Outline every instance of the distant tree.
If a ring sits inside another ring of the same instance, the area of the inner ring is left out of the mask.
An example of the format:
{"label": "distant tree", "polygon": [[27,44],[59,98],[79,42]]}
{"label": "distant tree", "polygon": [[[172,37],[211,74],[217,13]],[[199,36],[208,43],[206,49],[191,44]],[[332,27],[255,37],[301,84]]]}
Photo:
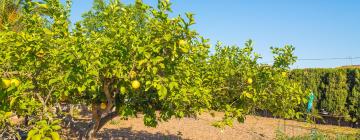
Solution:
{"label": "distant tree", "polygon": [[349,107],[350,115],[351,115],[354,122],[359,121],[358,119],[360,118],[360,102],[359,104],[360,98],[360,70],[354,70],[353,84],[352,91],[350,94],[349,98],[349,102],[350,108]]}

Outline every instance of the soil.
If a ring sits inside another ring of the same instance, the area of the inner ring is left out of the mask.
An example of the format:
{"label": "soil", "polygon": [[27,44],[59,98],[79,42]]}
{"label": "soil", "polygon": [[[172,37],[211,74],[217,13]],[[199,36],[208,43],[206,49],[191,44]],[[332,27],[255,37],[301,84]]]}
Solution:
{"label": "soil", "polygon": [[98,135],[98,139],[107,140],[134,140],[132,139],[141,140],[177,140],[181,139],[202,140],[261,140],[276,139],[276,132],[279,130],[286,133],[287,135],[292,136],[304,135],[308,134],[315,128],[322,132],[330,134],[355,134],[360,130],[348,127],[341,127],[330,125],[318,125],[295,121],[253,116],[247,116],[247,117],[244,123],[240,123],[234,122],[233,127],[226,127],[224,130],[211,126],[212,122],[221,119],[222,113],[215,113],[214,117],[207,113],[202,115],[201,115],[196,119],[192,118],[172,119],[167,122],[160,122],[158,126],[154,128],[144,126],[141,115],[137,118],[129,118],[128,120],[124,120],[117,118],[107,123],[105,127],[101,129]]}

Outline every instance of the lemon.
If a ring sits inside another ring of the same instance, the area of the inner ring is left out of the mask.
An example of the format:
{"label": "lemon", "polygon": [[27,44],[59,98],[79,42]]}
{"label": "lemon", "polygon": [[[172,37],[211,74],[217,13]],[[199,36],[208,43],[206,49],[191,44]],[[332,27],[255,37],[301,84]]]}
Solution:
{"label": "lemon", "polygon": [[254,81],[250,78],[248,78],[247,82],[248,84],[252,84],[253,82]]}
{"label": "lemon", "polygon": [[100,106],[100,108],[104,110],[105,108],[106,110],[107,105],[105,103],[101,103]]}
{"label": "lemon", "polygon": [[5,89],[5,88],[9,88],[11,85],[11,80],[6,79],[2,79],[1,82],[1,87]]}
{"label": "lemon", "polygon": [[132,88],[137,89],[140,87],[140,82],[136,80],[134,80],[133,82],[132,80],[131,86],[132,84]]}
{"label": "lemon", "polygon": [[282,76],[285,77],[287,76],[287,73],[286,72],[282,72]]}

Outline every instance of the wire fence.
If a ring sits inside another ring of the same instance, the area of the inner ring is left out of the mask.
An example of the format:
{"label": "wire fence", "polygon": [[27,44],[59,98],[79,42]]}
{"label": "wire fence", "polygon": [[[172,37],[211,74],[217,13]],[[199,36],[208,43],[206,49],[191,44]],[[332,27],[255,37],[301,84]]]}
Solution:
{"label": "wire fence", "polygon": [[[299,68],[299,63],[304,67],[315,64],[324,64],[325,62],[329,62],[331,63],[335,61],[337,61],[337,66],[360,66],[360,56],[353,57],[351,56],[349,57],[339,57],[321,58],[298,58],[297,61],[297,65],[296,63],[294,67]],[[271,64],[275,61],[265,61],[264,64]],[[340,62],[342,63],[339,63]]]}

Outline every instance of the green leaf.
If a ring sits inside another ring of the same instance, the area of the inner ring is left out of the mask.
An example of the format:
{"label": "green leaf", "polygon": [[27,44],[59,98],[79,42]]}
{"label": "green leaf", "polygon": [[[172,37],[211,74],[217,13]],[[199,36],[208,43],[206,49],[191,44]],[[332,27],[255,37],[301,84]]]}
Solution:
{"label": "green leaf", "polygon": [[172,89],[173,91],[174,87],[178,88],[178,83],[176,82],[170,82],[169,87],[171,91]]}
{"label": "green leaf", "polygon": [[50,85],[58,81],[58,79],[57,78],[49,80],[49,85]]}
{"label": "green leaf", "polygon": [[52,35],[52,33],[49,29],[45,28],[43,30],[45,34],[50,35]]}
{"label": "green leaf", "polygon": [[158,71],[158,68],[157,67],[153,67],[152,70],[153,74],[156,75]]}
{"label": "green leaf", "polygon": [[32,135],[31,140],[41,140],[42,136],[41,134],[37,134],[33,136]]}
{"label": "green leaf", "polygon": [[246,97],[251,99],[253,96],[253,95],[248,92],[244,92],[244,96],[246,96]]}
{"label": "green leaf", "polygon": [[10,112],[6,112],[4,117],[7,118],[12,117],[10,116],[14,113]]}
{"label": "green leaf", "polygon": [[138,61],[138,67],[142,66],[143,64],[148,62],[148,60],[147,59],[143,59],[143,60]]}
{"label": "green leaf", "polygon": [[81,87],[77,87],[78,90],[81,94],[84,90],[85,92],[86,87],[87,86],[82,85]]}
{"label": "green leaf", "polygon": [[61,129],[62,127],[58,125],[53,125],[55,126],[51,126],[51,130],[52,129],[56,131]]}
{"label": "green leaf", "polygon": [[30,138],[32,138],[38,131],[39,130],[33,129],[29,131],[27,137],[27,139],[25,140],[30,140]]}
{"label": "green leaf", "polygon": [[160,68],[163,68],[164,70],[165,66],[163,63],[161,63],[159,64]]}
{"label": "green leaf", "polygon": [[165,59],[163,57],[159,56],[156,57],[150,60],[154,63],[152,64],[156,64],[161,62]]}
{"label": "green leaf", "polygon": [[14,97],[16,98],[12,98],[10,102],[10,108],[12,108],[13,107],[15,102],[17,101],[18,97]]}
{"label": "green leaf", "polygon": [[80,64],[85,65],[86,65],[87,61],[84,60],[80,60]]}
{"label": "green leaf", "polygon": [[62,121],[59,119],[55,119],[57,120],[52,121],[51,125],[55,125],[60,123]]}
{"label": "green leaf", "polygon": [[56,132],[51,132],[50,134],[53,140],[60,140],[61,139],[60,135]]}
{"label": "green leaf", "polygon": [[166,87],[165,87],[161,85],[160,86],[159,91],[158,92],[160,101],[161,100],[165,98],[167,94],[167,90]]}
{"label": "green leaf", "polygon": [[47,125],[47,121],[46,120],[42,120],[37,122],[36,123],[36,124],[42,126]]}
{"label": "green leaf", "polygon": [[120,88],[120,94],[124,95],[126,92],[126,88],[122,86]]}

